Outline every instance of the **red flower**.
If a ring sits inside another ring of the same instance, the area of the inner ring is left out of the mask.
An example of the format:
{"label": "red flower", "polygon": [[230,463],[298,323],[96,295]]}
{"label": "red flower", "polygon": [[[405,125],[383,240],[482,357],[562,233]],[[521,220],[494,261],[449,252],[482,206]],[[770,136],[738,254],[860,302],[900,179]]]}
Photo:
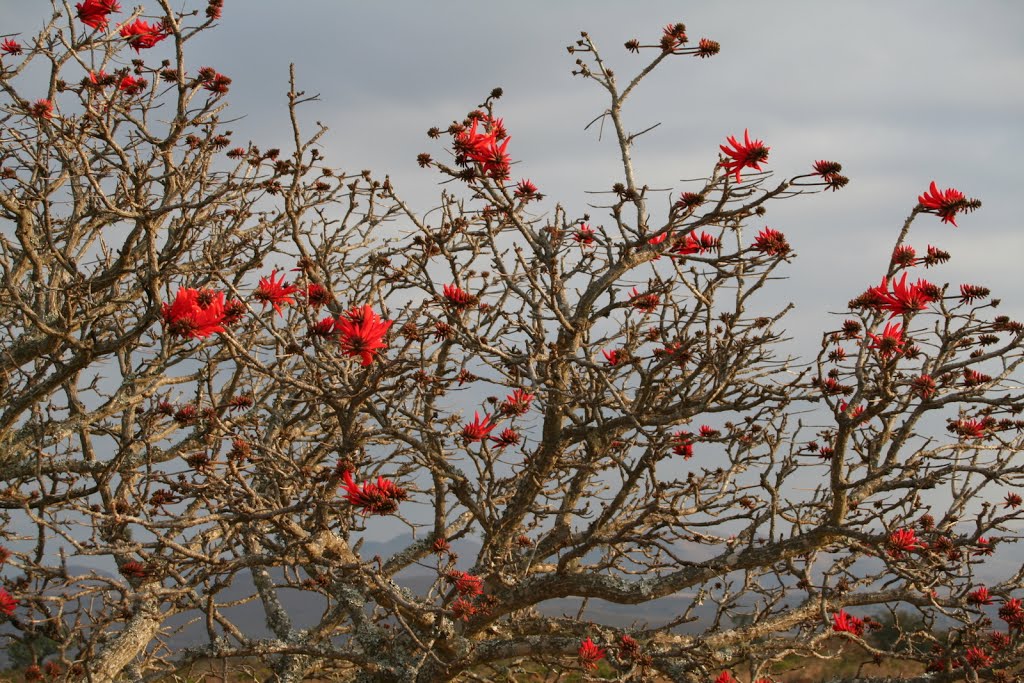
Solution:
{"label": "red flower", "polygon": [[0,50],[5,54],[14,56],[22,54],[22,47],[18,42],[11,38],[6,38],[0,45]]}
{"label": "red flower", "polygon": [[697,50],[694,54],[702,59],[712,57],[720,52],[720,44],[716,41],[705,38],[701,38],[698,44]]}
{"label": "red flower", "polygon": [[678,431],[673,434],[673,440],[675,443],[672,450],[675,455],[680,455],[687,461],[692,458],[694,453],[694,446],[691,433],[687,431]]}
{"label": "red flower", "polygon": [[738,683],[728,670],[722,672],[715,680],[714,683]]}
{"label": "red flower", "polygon": [[592,245],[595,239],[595,233],[588,225],[584,223],[576,230],[573,236],[573,239],[582,246],[588,246]]}
{"label": "red flower", "polygon": [[209,0],[205,13],[208,19],[213,20],[221,19],[222,11],[223,0]]}
{"label": "red flower", "polygon": [[77,16],[86,25],[94,29],[105,30],[109,22],[108,17],[110,13],[117,12],[121,10],[118,0],[87,0],[76,4]]}
{"label": "red flower", "polygon": [[13,614],[17,607],[17,602],[5,589],[0,589],[0,614],[4,614],[10,616]]}
{"label": "red flower", "polygon": [[578,655],[579,661],[582,667],[587,670],[596,670],[599,661],[605,657],[605,650],[599,647],[589,637],[581,643],[578,650]]}
{"label": "red flower", "polygon": [[906,340],[902,337],[902,326],[894,323],[888,323],[880,336],[872,333],[867,334],[872,340],[868,347],[878,351],[879,355],[884,359],[888,359],[895,354],[899,354]]}
{"label": "red flower", "polygon": [[127,75],[122,78],[118,84],[118,90],[125,92],[128,96],[133,96],[138,94],[145,90],[148,85],[148,81],[144,78],[140,77],[135,77]]}
{"label": "red flower", "polygon": [[181,287],[173,303],[162,305],[162,316],[169,333],[175,336],[194,338],[203,338],[224,330],[225,314],[223,293]]}
{"label": "red flower", "polygon": [[934,379],[928,375],[922,375],[918,378],[912,381],[912,388],[913,392],[922,399],[927,399],[934,395],[937,387]]}
{"label": "red flower", "polygon": [[1014,509],[1020,506],[1024,500],[1021,496],[1012,492],[1007,494],[1005,498],[1005,502],[1004,507]]}
{"label": "red flower", "polygon": [[29,107],[28,113],[31,116],[38,119],[48,120],[52,119],[53,115],[54,106],[52,101],[48,99],[39,99]]}
{"label": "red flower", "polygon": [[380,319],[368,304],[360,308],[355,308],[337,318],[334,323],[334,328],[341,335],[340,343],[345,354],[349,356],[361,356],[361,365],[366,366],[371,365],[375,356],[388,345],[383,339],[394,322]]}
{"label": "red flower", "polygon": [[1015,628],[1019,630],[1024,630],[1024,604],[1021,599],[1015,598],[1011,598],[1004,601],[998,612],[999,618],[1003,620],[1011,628]]}
{"label": "red flower", "polygon": [[847,613],[842,609],[837,613],[833,613],[833,625],[832,630],[836,632],[847,632],[860,637],[864,632],[865,628],[865,624],[863,620]]}
{"label": "red flower", "polygon": [[964,194],[955,189],[950,188],[940,191],[937,186],[935,181],[932,181],[928,191],[918,197],[919,205],[925,209],[933,212],[941,218],[943,223],[951,223],[956,226],[955,214],[965,209],[967,204]]}
{"label": "red flower", "polygon": [[322,285],[316,283],[312,283],[307,286],[306,293],[306,298],[309,305],[317,309],[329,303],[332,297],[329,291]]}
{"label": "red flower", "polygon": [[891,262],[904,268],[909,267],[914,264],[916,257],[916,251],[911,245],[900,245],[895,248],[891,258]]}
{"label": "red flower", "polygon": [[668,24],[663,30],[663,35],[660,41],[661,48],[665,52],[671,52],[676,49],[683,46],[688,40],[686,33],[686,26],[682,23]]}
{"label": "red flower", "polygon": [[735,136],[728,136],[727,141],[729,146],[721,145],[720,149],[729,158],[721,163],[727,173],[734,174],[736,182],[741,182],[741,169],[746,168],[751,168],[758,171],[762,170],[760,164],[767,160],[770,147],[765,146],[761,140],[751,140],[747,129],[744,130],[744,143],[738,142]]}
{"label": "red flower", "polygon": [[984,298],[988,297],[991,291],[986,287],[968,284],[962,284],[960,287],[961,296],[960,301],[964,303],[973,303],[975,299]]}
{"label": "red flower", "polygon": [[454,588],[459,595],[473,597],[483,595],[483,582],[480,577],[464,572],[453,570],[446,575],[447,579],[454,584]]}
{"label": "red flower", "polygon": [[659,298],[657,294],[651,293],[642,294],[634,287],[630,294],[630,305],[634,308],[646,313],[650,313],[657,309],[659,302]]}
{"label": "red flower", "polygon": [[[463,131],[456,136],[456,150],[464,155],[467,160],[474,161],[480,164],[485,174],[497,180],[507,178],[510,167],[510,156],[505,152],[511,138],[504,134],[504,130],[500,119],[487,119],[488,133],[477,132],[481,118],[474,118],[471,128]],[[500,138],[504,138],[499,146],[498,142]]]}
{"label": "red flower", "polygon": [[689,192],[683,192],[675,204],[674,207],[680,210],[689,211],[703,204],[705,200],[703,196],[697,193]]}
{"label": "red flower", "polygon": [[511,428],[506,428],[496,437],[493,436],[489,438],[495,443],[495,447],[500,450],[512,445],[518,444],[520,440],[520,434]]}
{"label": "red flower", "polygon": [[404,501],[407,497],[406,491],[396,485],[391,481],[382,477],[378,477],[376,483],[366,481],[361,487],[354,482],[351,471],[346,470],[343,475],[346,498],[351,505],[362,509],[362,515],[376,514],[383,515],[391,514],[397,510],[399,502]]}
{"label": "red flower", "polygon": [[927,304],[935,300],[935,286],[928,282],[920,279],[912,285],[906,285],[907,276],[905,272],[899,282],[893,281],[891,294],[888,290],[889,282],[887,277],[883,277],[879,286],[868,289],[862,297],[864,305],[879,310],[886,310],[892,313],[891,317],[901,314],[906,314],[926,309]]}
{"label": "red flower", "polygon": [[523,415],[529,410],[530,404],[536,395],[528,393],[522,389],[516,388],[513,393],[508,395],[500,407],[500,412],[504,415]]}
{"label": "red flower", "polygon": [[791,247],[786,240],[784,234],[769,227],[765,227],[757,236],[753,245],[755,250],[775,256],[782,256],[788,253]]}
{"label": "red flower", "polygon": [[119,570],[122,575],[130,578],[141,579],[145,578],[149,575],[149,571],[143,563],[132,560],[134,561],[129,561],[120,566]]}
{"label": "red flower", "polygon": [[120,36],[126,39],[128,43],[136,52],[153,47],[169,35],[162,24],[151,24],[141,19],[136,19],[133,23],[120,26]]}
{"label": "red flower", "polygon": [[968,594],[967,599],[968,604],[981,606],[982,605],[989,605],[994,604],[986,586],[981,586],[974,591]]}
{"label": "red flower", "polygon": [[609,365],[614,366],[618,365],[623,359],[623,355],[620,350],[614,350],[610,351],[606,350],[603,350],[602,353]]}
{"label": "red flower", "polygon": [[974,419],[970,420],[962,419],[950,424],[950,430],[964,437],[979,439],[984,438],[986,434],[986,425],[984,421]]}
{"label": "red flower", "polygon": [[989,666],[992,664],[993,658],[980,648],[978,647],[971,647],[966,650],[965,655],[968,664],[973,668],[984,668]]}
{"label": "red flower", "polygon": [[474,412],[474,421],[463,426],[461,435],[468,443],[479,442],[486,438],[492,430],[496,427],[495,423],[491,422],[491,415],[486,413],[482,421],[478,412]]}
{"label": "red flower", "polygon": [[888,539],[889,555],[897,559],[903,558],[905,552],[911,552],[923,548],[913,529],[909,528],[903,528],[892,532]]}
{"label": "red flower", "polygon": [[536,185],[528,179],[521,179],[514,192],[514,197],[530,200],[528,199],[541,198],[538,194]]}
{"label": "red flower", "polygon": [[463,598],[459,597],[452,602],[451,609],[455,618],[463,621],[467,621],[477,613],[477,608],[472,602]]}
{"label": "red flower", "polygon": [[269,303],[278,314],[283,314],[282,304],[294,304],[295,300],[291,295],[301,290],[299,286],[293,285],[285,285],[284,280],[286,274],[282,273],[280,280],[275,280],[276,268],[269,277],[260,278],[258,287],[253,294],[253,298],[263,303],[264,309]]}
{"label": "red flower", "polygon": [[702,232],[698,237],[693,233],[687,234],[685,239],[676,243],[671,250],[672,255],[683,256],[693,254],[702,254],[719,246],[719,240],[706,232]]}
{"label": "red flower", "polygon": [[476,304],[477,300],[476,297],[463,290],[455,284],[447,284],[443,286],[443,295],[451,306],[458,310],[463,310]]}

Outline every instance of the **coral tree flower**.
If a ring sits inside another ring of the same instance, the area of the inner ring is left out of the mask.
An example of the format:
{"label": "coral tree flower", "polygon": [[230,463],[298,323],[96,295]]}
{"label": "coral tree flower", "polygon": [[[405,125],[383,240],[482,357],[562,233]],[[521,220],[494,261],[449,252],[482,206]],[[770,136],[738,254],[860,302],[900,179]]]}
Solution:
{"label": "coral tree flower", "polygon": [[171,304],[163,303],[162,316],[170,335],[192,338],[203,338],[224,330],[225,312],[223,293],[183,287],[179,289],[175,299]]}
{"label": "coral tree flower", "polygon": [[905,553],[919,550],[923,548],[913,529],[907,528],[902,528],[891,533],[888,539],[889,555],[897,559],[901,559]]}
{"label": "coral tree flower", "polygon": [[294,304],[295,300],[291,295],[300,291],[300,287],[293,285],[285,285],[285,276],[283,272],[279,280],[274,280],[277,273],[275,268],[269,277],[260,278],[257,289],[253,292],[253,298],[261,302],[264,306],[271,305],[278,314],[283,314],[282,304]]}
{"label": "coral tree flower", "polygon": [[5,590],[0,588],[0,613],[9,616],[13,615],[17,607],[17,601]]}
{"label": "coral tree flower", "polygon": [[453,570],[446,575],[447,580],[453,584],[456,591],[459,595],[473,597],[479,596],[483,594],[483,581],[481,577],[457,570]]}
{"label": "coral tree flower", "polygon": [[600,660],[605,658],[606,651],[598,646],[589,637],[581,642],[578,651],[579,662],[584,669],[592,671],[596,669]]}
{"label": "coral tree flower", "polygon": [[394,322],[380,319],[368,304],[359,308],[355,308],[337,318],[334,324],[335,331],[339,333],[341,346],[347,356],[361,356],[361,366],[370,366],[376,355],[388,345],[383,339]]}
{"label": "coral tree flower", "polygon": [[87,0],[76,4],[77,16],[86,25],[94,29],[101,30],[105,30],[109,22],[108,15],[121,10],[118,0]]}
{"label": "coral tree flower", "polygon": [[731,674],[728,670],[724,670],[715,680],[714,683],[739,683]]}
{"label": "coral tree flower", "polygon": [[486,133],[478,131],[481,118],[475,118],[470,128],[456,135],[456,150],[464,155],[467,160],[476,162],[480,164],[485,175],[497,180],[502,180],[508,177],[510,170],[510,157],[506,151],[511,138],[504,134],[504,129],[501,119],[494,119],[484,116],[488,130]]}
{"label": "coral tree flower", "polygon": [[860,637],[864,633],[865,625],[863,620],[859,618],[846,613],[844,609],[838,612],[833,614],[833,625],[832,630],[835,632],[847,632]]}
{"label": "coral tree flower", "polygon": [[460,435],[469,443],[479,442],[484,440],[497,425],[491,421],[491,415],[486,413],[482,420],[478,412],[475,412],[473,421],[464,425]]}
{"label": "coral tree flower", "polygon": [[353,506],[361,509],[363,515],[388,515],[397,511],[399,503],[407,499],[407,492],[393,482],[382,477],[378,477],[376,482],[366,482],[360,487],[353,479],[351,471],[346,470],[343,475],[347,501]]}
{"label": "coral tree flower", "polygon": [[720,149],[728,158],[721,163],[728,174],[733,174],[736,182],[741,182],[741,169],[750,168],[758,171],[762,170],[760,164],[767,161],[770,147],[765,146],[761,140],[751,140],[748,129],[744,130],[744,140],[741,144],[734,136],[728,136],[727,141],[728,145],[720,145]]}
{"label": "coral tree flower", "polygon": [[449,305],[458,310],[463,310],[473,306],[477,301],[476,297],[463,290],[455,284],[447,284],[443,286],[443,294]]}
{"label": "coral tree flower", "polygon": [[23,47],[15,40],[11,38],[6,38],[0,45],[0,51],[7,55],[16,56],[22,54]]}
{"label": "coral tree flower", "polygon": [[762,231],[759,232],[752,247],[757,251],[774,256],[785,256],[791,249],[783,233],[766,226]]}
{"label": "coral tree flower", "polygon": [[131,47],[137,52],[143,49],[149,49],[169,36],[162,23],[151,24],[140,18],[131,23],[120,27],[120,36],[126,39]]}
{"label": "coral tree flower", "polygon": [[706,232],[702,232],[699,236],[694,233],[690,233],[686,235],[685,239],[676,242],[670,251],[673,256],[683,256],[695,254],[703,254],[717,248],[720,244],[719,239]]}
{"label": "coral tree flower", "polygon": [[907,275],[905,272],[899,281],[892,280],[892,292],[889,291],[889,279],[883,276],[881,283],[877,287],[869,288],[865,294],[865,305],[878,310],[890,311],[892,317],[924,310],[928,304],[935,300],[935,285],[920,279],[912,285],[907,284]]}
{"label": "coral tree flower", "polygon": [[966,199],[963,193],[953,188],[948,188],[944,190],[939,190],[935,181],[932,181],[928,190],[917,198],[921,207],[934,213],[940,217],[943,223],[950,223],[957,227],[955,215],[966,208]]}
{"label": "coral tree flower", "polygon": [[531,402],[535,398],[535,394],[531,394],[520,388],[517,388],[510,394],[506,396],[500,407],[500,411],[503,415],[520,416],[528,412]]}
{"label": "coral tree flower", "polygon": [[870,341],[869,348],[876,350],[883,359],[888,359],[901,352],[905,341],[902,334],[902,326],[895,323],[888,323],[880,336],[869,332]]}

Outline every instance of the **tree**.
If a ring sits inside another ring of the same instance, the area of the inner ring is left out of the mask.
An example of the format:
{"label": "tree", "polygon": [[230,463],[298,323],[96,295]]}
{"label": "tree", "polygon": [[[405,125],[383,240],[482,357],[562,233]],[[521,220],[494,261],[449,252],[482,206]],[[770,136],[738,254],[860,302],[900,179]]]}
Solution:
{"label": "tree", "polygon": [[[952,224],[981,203],[935,184],[921,194],[899,232],[891,263],[823,334],[819,356],[808,364],[782,354],[784,306],[766,293],[796,252],[760,218],[779,199],[844,187],[840,163],[816,160],[805,173],[773,181],[767,145],[746,132],[726,139],[704,179],[667,201],[639,176],[633,158],[622,106],[648,72],[679,56],[712,57],[720,46],[671,23],[657,41],[625,43],[648,61],[629,82],[616,78],[587,33],[571,47],[577,75],[605,89],[609,105],[601,116],[618,139],[622,178],[582,217],[546,200],[531,180],[513,178],[513,150],[493,92],[463,119],[429,131],[440,151],[418,159],[448,182],[439,206],[423,215],[408,205],[388,179],[333,169],[300,125],[299,106],[312,98],[290,84],[289,101],[295,146],[287,152],[236,143],[222,122],[230,77],[186,62],[188,44],[220,20],[221,1],[181,11],[160,0],[153,16],[122,13],[116,1],[86,0],[75,5],[55,2],[52,20],[30,40],[3,42],[4,129],[0,151],[0,344],[5,587],[0,599],[11,643],[51,642],[25,677],[148,680],[198,661],[259,659],[271,680],[294,681],[313,674],[357,681],[501,680],[542,667],[624,680],[729,681],[734,674],[767,680],[789,655],[828,656],[839,639],[866,657],[915,661],[931,672],[915,680],[1008,679],[1021,673],[1021,572],[981,587],[977,571],[1020,526],[1022,394],[1015,390],[1024,326],[992,311],[997,304],[982,285],[938,286],[918,276],[951,256],[933,245],[919,255],[909,240],[918,219]],[[926,630],[904,631],[891,652],[866,640],[866,614],[897,606],[931,624],[941,615],[952,636],[933,649]],[[592,619],[589,601],[654,606],[675,595],[669,620],[623,626]],[[385,517],[408,526],[412,539],[387,557],[363,552]],[[186,617],[203,625],[204,643],[183,649],[169,638]],[[582,598],[576,617],[554,615],[545,606],[559,598]],[[315,597],[316,614],[288,610],[296,594]],[[410,567],[429,572],[427,586],[401,585]],[[236,609],[260,607],[270,635]],[[174,57],[155,66],[146,51],[159,45]]]}

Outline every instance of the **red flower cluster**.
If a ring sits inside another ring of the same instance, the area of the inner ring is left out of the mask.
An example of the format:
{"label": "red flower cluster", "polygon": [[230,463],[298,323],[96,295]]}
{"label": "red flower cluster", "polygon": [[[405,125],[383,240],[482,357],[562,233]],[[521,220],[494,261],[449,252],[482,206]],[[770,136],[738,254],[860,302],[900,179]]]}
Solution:
{"label": "red flower cluster", "polygon": [[602,350],[603,355],[610,366],[617,366],[623,360],[624,356],[621,350]]}
{"label": "red flower cluster", "polygon": [[120,27],[120,36],[126,39],[128,43],[136,52],[153,47],[169,35],[162,24],[150,24],[144,20],[138,19],[131,23]]}
{"label": "red flower cluster", "polygon": [[720,244],[718,239],[706,232],[702,232],[699,236],[692,233],[687,234],[684,240],[678,242],[671,248],[671,254],[675,256],[684,256],[694,254],[701,254],[717,248]]}
{"label": "red flower cluster", "polygon": [[360,308],[355,308],[337,318],[334,323],[335,330],[340,334],[342,350],[349,356],[361,356],[361,365],[366,366],[372,364],[374,357],[387,345],[384,339],[393,322],[380,319],[368,304]]}
{"label": "red flower cluster", "polygon": [[968,604],[980,606],[994,604],[986,586],[981,586],[974,591],[970,592],[967,596],[967,602]]}
{"label": "red flower cluster", "polygon": [[686,460],[692,459],[694,452],[694,446],[691,433],[687,431],[678,431],[673,434],[673,444],[672,452],[676,455],[682,456]]}
{"label": "red flower cluster", "polygon": [[921,207],[938,215],[944,223],[950,223],[957,226],[955,217],[957,213],[967,208],[967,201],[963,193],[953,188],[949,188],[940,191],[935,181],[932,181],[928,190],[917,198]]}
{"label": "red flower cluster", "polygon": [[130,75],[125,75],[118,84],[118,89],[129,96],[133,96],[141,93],[148,87],[149,83],[144,77],[134,77]]}
{"label": "red flower cluster", "polygon": [[474,412],[474,421],[463,426],[461,435],[467,443],[479,442],[485,439],[496,426],[491,420],[491,414],[486,414],[482,420],[478,412]]}
{"label": "red flower cluster", "polygon": [[16,56],[22,54],[22,47],[18,42],[11,38],[6,38],[0,45],[0,52],[9,55]]}
{"label": "red flower cluster", "polygon": [[838,613],[833,613],[833,625],[832,630],[836,632],[846,632],[858,636],[863,635],[865,628],[864,620],[846,613],[842,608]]}
{"label": "red flower cluster", "polygon": [[1017,629],[1019,631],[1024,631],[1024,603],[1021,599],[1015,598],[1008,598],[998,610],[998,616],[1011,628]]}
{"label": "red flower cluster", "polygon": [[577,229],[573,235],[573,239],[583,247],[592,245],[595,240],[595,232],[585,222]]}
{"label": "red flower cluster", "polygon": [[881,335],[870,333],[868,335],[872,340],[868,347],[877,351],[882,359],[887,360],[893,356],[898,354],[902,351],[905,340],[902,335],[902,326],[895,323],[888,323],[884,329]]}
{"label": "red flower cluster", "polygon": [[53,117],[54,105],[52,101],[48,99],[39,99],[33,104],[29,106],[28,111],[29,115],[40,120],[51,120]]}
{"label": "red flower cluster", "polygon": [[353,506],[361,509],[363,515],[386,515],[394,513],[397,509],[400,502],[407,499],[407,492],[393,482],[382,477],[378,477],[376,483],[366,481],[361,487],[354,482],[351,471],[346,470],[343,475],[347,501]]}
{"label": "red flower cluster", "polygon": [[510,172],[510,157],[506,151],[510,138],[505,133],[501,119],[494,119],[484,116],[483,119],[487,128],[487,133],[477,131],[481,118],[474,118],[471,128],[463,131],[456,136],[455,143],[456,151],[469,160],[480,164],[485,175],[497,180],[503,180],[507,178]]}
{"label": "red flower cluster", "polygon": [[118,0],[87,0],[76,4],[77,16],[86,25],[94,29],[101,30],[105,30],[109,22],[108,15],[121,10]]}
{"label": "red flower cluster", "polygon": [[257,288],[253,294],[253,298],[262,303],[265,308],[268,304],[273,306],[274,310],[279,314],[283,314],[282,304],[294,304],[295,300],[291,295],[300,291],[300,287],[296,285],[286,285],[283,272],[279,280],[274,280],[277,273],[276,269],[267,277],[261,278]]}
{"label": "red flower cluster", "polygon": [[902,528],[891,533],[888,539],[888,552],[891,557],[898,559],[903,558],[905,553],[923,549],[924,547],[916,536],[915,531],[910,528]]}
{"label": "red flower cluster", "polygon": [[192,338],[203,338],[224,330],[225,316],[224,293],[183,287],[178,290],[175,300],[170,304],[165,303],[162,307],[162,317],[170,335]]}
{"label": "red flower cluster", "polygon": [[739,683],[731,674],[728,670],[724,670],[715,680],[714,683]]}
{"label": "red flower cluster", "polygon": [[531,394],[520,388],[516,388],[511,395],[510,393],[502,403],[500,407],[501,414],[506,415],[519,416],[524,414],[529,410],[530,404],[536,395]]}
{"label": "red flower cluster", "polygon": [[834,192],[848,184],[849,180],[847,177],[840,174],[842,167],[839,162],[824,160],[819,160],[814,163],[814,173],[822,178],[827,187]]}
{"label": "red flower cluster", "polygon": [[445,576],[454,586],[457,593],[462,596],[476,597],[483,594],[483,580],[479,577],[465,572],[453,570]]}
{"label": "red flower cluster", "polygon": [[861,305],[877,310],[890,311],[892,317],[924,310],[927,305],[938,298],[938,287],[922,279],[911,285],[907,285],[907,275],[905,272],[899,282],[893,281],[891,293],[889,289],[889,280],[884,275],[881,282],[877,287],[870,288],[856,301]]}
{"label": "red flower cluster", "polygon": [[599,661],[605,658],[606,653],[605,650],[599,647],[589,637],[581,643],[578,650],[578,658],[581,666],[587,670],[596,670]]}
{"label": "red flower cluster", "polygon": [[762,170],[760,164],[767,161],[770,147],[765,146],[761,140],[750,140],[749,130],[745,129],[743,143],[738,142],[735,136],[729,136],[727,140],[728,146],[720,144],[720,150],[729,158],[721,162],[727,173],[735,175],[735,182],[741,182],[741,169],[746,168],[751,168],[758,171]]}
{"label": "red flower cluster", "polygon": [[774,256],[783,256],[787,254],[791,248],[785,238],[784,234],[769,227],[765,227],[757,236],[753,245],[754,250]]}
{"label": "red flower cluster", "polygon": [[499,435],[490,437],[491,441],[493,441],[496,448],[500,450],[510,446],[518,444],[522,436],[512,428],[505,428]]}
{"label": "red flower cluster", "polygon": [[449,305],[458,310],[463,310],[476,304],[477,298],[454,284],[447,284],[443,286],[443,294]]}
{"label": "red flower cluster", "polygon": [[0,613],[9,616],[13,615],[17,607],[17,601],[5,590],[0,588]]}

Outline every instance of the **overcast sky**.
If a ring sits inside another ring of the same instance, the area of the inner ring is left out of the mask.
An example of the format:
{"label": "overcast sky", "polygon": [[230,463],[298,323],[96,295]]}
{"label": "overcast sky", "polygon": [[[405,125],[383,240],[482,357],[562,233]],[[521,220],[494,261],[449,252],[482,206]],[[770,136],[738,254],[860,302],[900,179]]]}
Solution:
{"label": "overcast sky", "polygon": [[[507,3],[404,0],[382,2],[226,0],[222,25],[192,43],[192,67],[210,65],[234,79],[229,98],[235,144],[251,139],[263,148],[287,145],[285,98],[288,64],[295,62],[302,88],[321,97],[302,111],[311,131],[317,119],[332,127],[323,145],[329,162],[348,171],[368,168],[390,174],[401,194],[424,211],[434,205],[438,176],[414,163],[419,151],[444,159],[443,142],[426,139],[425,130],[462,117],[498,85],[506,92],[499,109],[512,136],[513,178],[530,177],[550,199],[539,211],[559,200],[578,215],[587,210],[587,190],[605,190],[619,179],[613,137],[582,130],[606,105],[596,84],[570,75],[574,59],[564,49],[587,29],[618,74],[625,77],[651,56],[628,54],[621,45],[630,37],[656,43],[664,24],[683,20],[693,41],[705,36],[721,42],[723,52],[708,61],[681,56],[663,65],[627,105],[626,122],[634,132],[659,122],[663,125],[638,140],[634,155],[640,182],[658,188],[690,189],[679,180],[708,174],[723,138],[746,129],[772,147],[768,167],[784,177],[807,171],[815,158],[840,160],[852,183],[842,191],[781,202],[771,208],[763,223],[783,231],[800,256],[776,294],[799,304],[789,326],[803,336],[832,324],[823,317],[881,278],[899,227],[931,180],[984,200],[983,210],[961,218],[959,230],[926,215],[918,220],[910,242],[921,251],[931,243],[953,252],[952,262],[926,275],[937,282],[986,284],[1004,299],[1007,314],[1024,316],[1024,276],[1018,262],[1024,254],[1024,235],[1016,215],[1024,144],[1024,3],[1013,0],[966,3],[955,0],[862,0],[850,3],[787,0],[687,1],[557,0]],[[33,30],[48,15],[49,1],[2,0],[2,33]],[[169,44],[142,53],[148,61],[170,56]],[[202,10],[206,0],[182,0],[181,7]],[[142,5],[155,13],[155,0]]]}
{"label": "overcast sky", "polygon": [[443,159],[441,142],[426,139],[425,130],[461,117],[498,85],[506,91],[499,108],[512,137],[513,177],[529,177],[550,197],[581,213],[586,210],[586,190],[604,190],[618,179],[614,143],[582,128],[606,106],[596,85],[570,75],[573,61],[564,48],[587,29],[623,77],[650,57],[628,54],[621,46],[629,37],[655,43],[664,24],[683,20],[693,41],[705,36],[720,41],[722,53],[709,61],[681,56],[661,66],[626,110],[632,130],[663,124],[638,142],[634,157],[642,184],[684,190],[679,180],[707,174],[725,137],[748,129],[772,147],[769,167],[784,176],[805,172],[815,158],[839,159],[852,182],[844,191],[783,202],[771,209],[764,222],[785,232],[800,255],[779,295],[801,304],[790,324],[795,330],[817,330],[830,324],[823,317],[881,278],[900,224],[932,179],[984,200],[983,210],[961,218],[959,230],[928,216],[918,219],[911,242],[922,251],[929,242],[953,252],[952,263],[927,275],[932,280],[986,284],[1007,300],[1008,313],[1022,314],[1024,237],[1015,210],[1020,198],[1018,160],[1024,158],[1024,3],[939,1],[775,2],[637,2],[578,0],[509,3],[396,1],[376,2],[226,0],[222,27],[200,42],[196,66],[209,63],[233,78],[232,112],[247,117],[232,127],[266,147],[281,142],[287,62],[295,62],[302,87],[322,98],[303,112],[308,121],[322,120],[333,128],[324,145],[329,159],[341,167],[390,173],[400,191],[425,210],[439,193],[434,173],[416,167],[415,155],[423,150]]}

